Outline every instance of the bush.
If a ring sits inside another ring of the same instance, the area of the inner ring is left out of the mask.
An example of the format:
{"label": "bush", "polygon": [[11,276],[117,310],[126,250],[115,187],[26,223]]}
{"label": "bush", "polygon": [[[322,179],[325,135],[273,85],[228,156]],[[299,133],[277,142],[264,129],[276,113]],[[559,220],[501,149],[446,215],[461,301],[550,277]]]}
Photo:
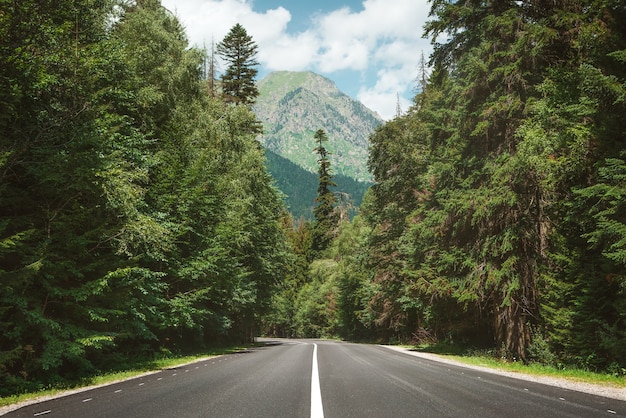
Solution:
{"label": "bush", "polygon": [[548,340],[541,333],[537,331],[533,331],[532,339],[531,343],[528,348],[528,357],[531,362],[539,363],[544,365],[555,366],[557,365],[557,357],[552,351]]}

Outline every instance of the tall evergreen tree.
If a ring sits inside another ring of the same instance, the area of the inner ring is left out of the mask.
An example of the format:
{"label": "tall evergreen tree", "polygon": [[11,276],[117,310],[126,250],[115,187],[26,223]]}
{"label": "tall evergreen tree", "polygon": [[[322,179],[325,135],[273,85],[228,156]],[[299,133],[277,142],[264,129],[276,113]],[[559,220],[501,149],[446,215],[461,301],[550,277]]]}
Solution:
{"label": "tall evergreen tree", "polygon": [[255,81],[258,70],[254,67],[258,65],[257,57],[258,47],[242,25],[236,23],[222,41],[217,46],[217,53],[227,64],[226,71],[221,75],[223,97],[228,102],[238,103],[246,105],[250,105],[254,103],[259,94]]}
{"label": "tall evergreen tree", "polygon": [[314,220],[312,246],[314,252],[318,254],[324,251],[330,243],[336,231],[338,220],[338,215],[336,209],[338,199],[330,189],[337,186],[334,182],[328,152],[324,145],[328,140],[325,132],[320,128],[313,137],[317,140],[318,145],[315,150],[319,157],[318,161],[319,165],[318,174],[319,180],[316,201],[317,204],[314,209]]}
{"label": "tall evergreen tree", "polygon": [[505,1],[483,2],[458,2],[434,1],[432,12],[436,19],[428,23],[427,30],[434,39],[445,33],[449,35],[444,43],[435,45],[433,57],[435,65],[449,70],[458,91],[450,100],[449,107],[458,111],[457,124],[453,129],[463,157],[456,168],[446,199],[441,199],[449,218],[441,225],[446,237],[445,245],[455,249],[447,254],[457,260],[448,274],[455,279],[454,290],[460,300],[475,301],[492,320],[497,346],[503,346],[509,356],[524,359],[531,340],[530,326],[538,316],[538,265],[545,257],[547,238],[547,225],[544,213],[549,197],[541,180],[542,173],[536,171],[525,154],[518,152],[519,137],[516,132],[525,116],[526,104],[541,76],[546,62],[535,57],[541,56],[550,32],[548,28],[536,24],[536,11],[527,9],[523,4]]}

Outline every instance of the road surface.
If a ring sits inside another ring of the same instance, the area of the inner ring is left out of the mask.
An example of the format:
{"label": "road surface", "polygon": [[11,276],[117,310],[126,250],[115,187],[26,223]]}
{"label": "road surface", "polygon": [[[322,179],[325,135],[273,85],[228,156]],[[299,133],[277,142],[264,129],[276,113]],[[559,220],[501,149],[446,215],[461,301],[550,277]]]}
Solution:
{"label": "road surface", "polygon": [[378,346],[316,340],[262,340],[266,344],[237,354],[226,355],[107,386],[27,406],[8,413],[5,417],[135,417],[139,418],[178,417],[408,417],[533,417],[626,417],[626,402],[501,376],[417,357]]}

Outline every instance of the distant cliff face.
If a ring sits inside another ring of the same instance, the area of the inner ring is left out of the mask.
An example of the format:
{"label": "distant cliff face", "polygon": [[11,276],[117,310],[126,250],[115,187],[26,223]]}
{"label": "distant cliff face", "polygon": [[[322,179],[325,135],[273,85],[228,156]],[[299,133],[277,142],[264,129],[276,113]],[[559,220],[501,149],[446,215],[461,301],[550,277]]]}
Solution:
{"label": "distant cliff face", "polygon": [[264,134],[259,138],[264,147],[311,172],[317,172],[318,167],[314,134],[319,129],[323,129],[329,139],[325,146],[331,154],[331,167],[334,174],[341,174],[359,181],[369,181],[371,177],[367,170],[368,137],[383,122],[379,115],[338,90],[334,83],[326,78],[311,72],[272,72],[257,84],[260,94],[254,107],[255,113],[264,126]]}

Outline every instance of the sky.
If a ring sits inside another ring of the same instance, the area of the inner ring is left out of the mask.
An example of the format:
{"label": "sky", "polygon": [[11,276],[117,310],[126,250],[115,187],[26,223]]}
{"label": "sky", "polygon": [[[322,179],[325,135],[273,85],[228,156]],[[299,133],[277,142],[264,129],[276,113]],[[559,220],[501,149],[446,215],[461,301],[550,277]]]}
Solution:
{"label": "sky", "polygon": [[430,7],[427,0],[177,0],[162,0],[162,4],[176,15],[186,29],[191,46],[203,47],[220,42],[235,24],[240,23],[258,46],[259,80],[272,71],[312,71],[331,79],[341,91],[358,100],[387,120],[392,119],[397,113],[398,97],[402,111],[407,110],[416,92],[416,83],[422,53],[427,60],[432,49],[429,39],[422,38],[424,24],[428,18]]}

